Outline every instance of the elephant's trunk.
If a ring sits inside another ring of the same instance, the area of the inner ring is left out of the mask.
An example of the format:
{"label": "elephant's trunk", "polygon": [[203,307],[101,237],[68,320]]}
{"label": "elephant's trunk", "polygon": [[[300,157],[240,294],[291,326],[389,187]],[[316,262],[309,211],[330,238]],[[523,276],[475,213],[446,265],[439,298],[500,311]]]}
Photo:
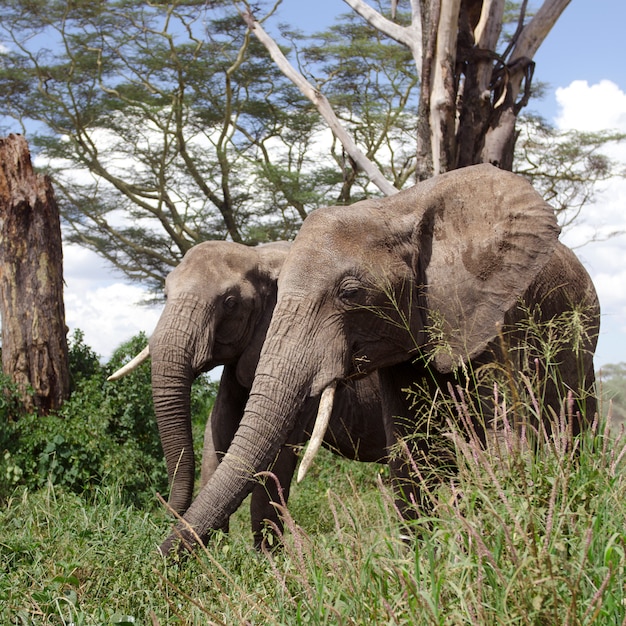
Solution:
{"label": "elephant's trunk", "polygon": [[[195,376],[194,359],[198,359],[198,343],[199,329],[205,326],[204,319],[196,320],[199,304],[196,298],[190,296],[169,301],[150,340],[150,353],[152,360],[152,385],[154,408],[167,467],[170,490],[169,503],[177,513],[183,514],[190,505],[193,493],[195,469],[191,419],[191,386]],[[208,338],[199,358],[208,359],[207,355],[212,343]]]}
{"label": "elephant's trunk", "polygon": [[152,360],[152,384],[154,408],[165,458],[170,486],[169,504],[178,513],[183,514],[190,505],[193,493],[195,469],[195,465],[191,424],[191,387],[193,376],[188,358],[179,350],[179,355],[164,358],[160,355],[161,349],[153,351]]}
{"label": "elephant's trunk", "polygon": [[[257,473],[268,469],[286,440],[302,402],[293,397],[291,385],[273,377],[269,379],[262,373],[257,373],[248,405],[236,434],[226,454],[209,480],[204,486],[185,514],[184,521],[177,526],[160,548],[163,554],[169,554],[180,535],[190,546],[197,542],[194,532],[204,543],[210,530],[222,527],[254,487]],[[282,408],[286,406],[291,408],[286,414]],[[189,532],[187,524],[193,528],[194,533]],[[259,391],[264,387],[267,391]]]}
{"label": "elephant's trunk", "polygon": [[[230,447],[216,471],[189,508],[182,522],[160,547],[164,555],[171,551],[179,535],[192,545],[196,539],[186,526],[191,526],[203,542],[211,529],[219,528],[238,507],[255,484],[255,476],[270,467],[281,447],[286,441],[303,409],[305,402],[312,401],[310,394],[321,363],[314,355],[306,354],[312,343],[304,330],[286,346],[283,341],[274,339],[281,336],[280,325],[286,323],[292,328],[307,328],[304,322],[307,318],[293,315],[287,320],[278,321],[273,319],[261,356],[250,395],[243,418]],[[303,363],[302,354],[311,359],[310,363]]]}
{"label": "elephant's trunk", "polygon": [[169,503],[177,513],[184,514],[191,502],[194,488],[195,468],[191,419],[191,386],[197,372],[211,367],[213,343],[212,326],[213,310],[194,294],[187,293],[174,298],[170,298],[149,343],[149,349],[152,360],[152,384],[154,408],[167,467],[170,490]]}

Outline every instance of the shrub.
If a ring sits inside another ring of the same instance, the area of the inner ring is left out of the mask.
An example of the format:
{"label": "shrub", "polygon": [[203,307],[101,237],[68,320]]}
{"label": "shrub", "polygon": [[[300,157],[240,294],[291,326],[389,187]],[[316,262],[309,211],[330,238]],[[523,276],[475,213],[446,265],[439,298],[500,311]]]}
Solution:
{"label": "shrub", "polygon": [[8,493],[9,494],[22,479],[23,471],[14,457],[14,452],[17,447],[17,440],[15,420],[17,416],[26,414],[17,385],[8,378],[4,373],[0,371],[0,503]]}
{"label": "shrub", "polygon": [[88,346],[84,342],[84,333],[79,329],[75,329],[69,341],[69,362],[71,385],[71,391],[75,390],[79,382],[101,374],[102,368],[97,354]]}
{"label": "shrub", "polygon": [[[94,352],[84,344],[82,332],[75,331],[70,347],[70,361],[73,390],[70,398],[58,412],[43,416],[35,414],[25,415],[12,423],[3,416],[0,434],[0,498],[6,498],[18,484],[37,489],[48,481],[77,493],[86,493],[104,482],[119,484],[124,502],[144,506],[155,501],[155,491],[165,493],[167,489],[167,475],[152,404],[150,363],[142,364],[134,373],[114,382],[107,382],[106,377],[143,348],[147,340],[143,332],[118,347],[106,365],[101,366]],[[203,413],[194,418],[197,430],[203,428],[215,394],[215,385],[202,378],[194,384],[192,410]],[[10,402],[11,385],[6,385],[4,397]]]}

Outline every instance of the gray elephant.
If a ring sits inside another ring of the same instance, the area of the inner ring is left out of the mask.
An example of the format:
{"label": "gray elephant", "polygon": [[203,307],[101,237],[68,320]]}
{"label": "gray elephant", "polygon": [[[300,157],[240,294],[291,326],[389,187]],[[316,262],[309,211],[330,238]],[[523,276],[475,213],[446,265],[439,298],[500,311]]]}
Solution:
{"label": "gray elephant", "polygon": [[[448,383],[470,385],[464,374],[486,364],[504,362],[509,356],[523,361],[524,320],[532,309],[540,323],[569,313],[586,320],[584,333],[550,357],[559,368],[560,384],[545,380],[544,411],[560,413],[564,397],[572,393],[576,410],[567,412],[575,435],[595,413],[593,354],[599,327],[599,305],[591,279],[571,251],[558,242],[559,229],[553,211],[523,178],[488,165],[477,165],[439,175],[388,198],[363,200],[349,207],[332,207],[315,211],[306,218],[281,271],[278,283],[278,298],[241,424],[220,466],[160,548],[165,554],[194,543],[189,524],[203,541],[225,521],[255,484],[254,474],[266,468],[295,427],[308,397],[317,397],[338,382],[379,371],[387,444],[392,447],[399,438],[419,431],[420,436],[410,438],[413,453],[433,463],[429,438],[416,421],[421,406],[411,406],[404,389],[426,379],[432,391],[448,394]],[[403,457],[391,461],[392,478],[404,497],[421,502],[420,490]],[[421,401],[428,410],[432,399],[425,394]],[[438,416],[432,414],[429,426],[435,425]],[[488,410],[489,396],[481,397]]]}
{"label": "gray elephant", "polygon": [[[206,428],[202,463],[201,486],[212,476],[238,428],[247,401],[259,355],[276,299],[276,281],[290,244],[281,242],[254,247],[223,241],[206,241],[191,248],[177,267],[167,276],[165,285],[166,305],[149,343],[149,348],[111,378],[122,376],[150,354],[152,361],[152,382],[155,411],[170,481],[170,505],[180,514],[185,512],[192,500],[195,467],[190,418],[190,394],[192,381],[200,374],[220,365],[224,366],[214,407]],[[324,442],[328,448],[350,459],[385,462],[386,443],[376,376],[341,386]],[[318,403],[315,399],[303,406],[298,427],[292,430],[272,467],[287,500],[298,457],[297,450],[308,438],[307,430],[315,420]],[[260,547],[265,531],[265,519],[281,526],[273,501],[278,502],[277,485],[269,480],[266,485],[258,484],[254,490],[251,502],[252,528],[256,547]],[[225,519],[221,527],[228,527]]]}

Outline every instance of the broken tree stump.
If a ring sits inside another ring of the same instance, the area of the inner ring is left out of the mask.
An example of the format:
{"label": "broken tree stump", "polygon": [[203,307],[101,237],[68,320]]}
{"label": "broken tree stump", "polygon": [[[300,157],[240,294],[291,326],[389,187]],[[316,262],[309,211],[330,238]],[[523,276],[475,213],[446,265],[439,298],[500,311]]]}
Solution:
{"label": "broken tree stump", "polygon": [[0,312],[2,319],[2,367],[4,374],[18,385],[26,409],[45,413],[58,408],[69,395],[70,387],[67,335],[63,294],[63,255],[59,212],[50,179],[34,173],[27,142],[21,135],[10,134],[7,138],[0,138]]}

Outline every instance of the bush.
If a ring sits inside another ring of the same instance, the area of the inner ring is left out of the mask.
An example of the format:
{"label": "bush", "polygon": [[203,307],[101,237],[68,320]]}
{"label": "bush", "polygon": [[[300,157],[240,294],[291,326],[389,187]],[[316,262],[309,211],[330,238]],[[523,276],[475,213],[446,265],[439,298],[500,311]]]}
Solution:
{"label": "bush", "polygon": [[79,329],[75,329],[69,343],[69,362],[71,385],[71,390],[74,391],[80,382],[98,375],[102,373],[102,367],[99,361],[98,355],[88,346],[84,342],[84,333]]}
{"label": "bush", "polygon": [[0,503],[6,494],[10,493],[22,478],[23,471],[14,458],[13,451],[17,448],[15,424],[14,420],[16,416],[26,414],[17,385],[10,380],[4,373],[0,371],[0,492]]}
{"label": "bush", "polygon": [[[3,415],[0,436],[0,499],[7,498],[18,484],[31,488],[40,488],[48,481],[77,493],[85,493],[104,483],[119,484],[123,501],[144,507],[155,500],[155,491],[167,493],[167,475],[152,403],[150,365],[146,362],[130,375],[114,382],[107,382],[106,377],[143,348],[147,340],[145,334],[141,333],[119,347],[105,366],[100,365],[96,355],[83,341],[83,334],[76,330],[70,344],[70,360],[73,391],[70,398],[58,412],[43,416],[35,414],[25,415],[13,423]],[[202,378],[194,384],[192,410],[203,413],[194,418],[197,430],[203,429],[215,394],[215,385]],[[11,385],[4,385],[6,402],[11,403]]]}
{"label": "bush", "polygon": [[[167,487],[164,460],[154,413],[152,399],[150,362],[146,361],[131,374],[113,382],[105,382],[103,387],[104,403],[103,407],[108,419],[107,434],[126,454],[137,457],[135,461],[162,491]],[[108,376],[141,351],[147,344],[145,333],[141,333],[119,347],[113,354],[105,369]]]}

